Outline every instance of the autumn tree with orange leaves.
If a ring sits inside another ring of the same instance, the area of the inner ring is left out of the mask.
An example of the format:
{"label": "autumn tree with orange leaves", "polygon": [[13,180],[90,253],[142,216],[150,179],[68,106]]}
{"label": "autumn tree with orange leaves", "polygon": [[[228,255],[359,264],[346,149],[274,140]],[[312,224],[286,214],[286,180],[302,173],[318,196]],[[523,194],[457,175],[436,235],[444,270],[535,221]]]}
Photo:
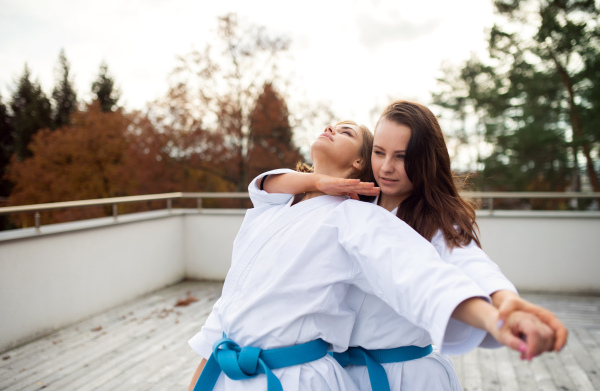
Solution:
{"label": "autumn tree with orange leaves", "polygon": [[[249,182],[258,169],[252,169],[253,165],[263,168],[293,167],[300,156],[292,141],[287,109],[284,99],[275,90],[275,85],[282,81],[277,72],[277,62],[288,48],[289,42],[286,38],[270,36],[262,27],[242,25],[233,13],[220,18],[217,31],[219,39],[212,44],[208,44],[203,51],[194,51],[179,59],[179,64],[170,76],[170,88],[166,97],[158,101],[151,107],[156,127],[178,133],[198,132],[203,134],[199,143],[190,147],[198,153],[190,153],[198,159],[198,166],[209,170],[234,186],[235,191],[246,191]],[[258,153],[265,148],[267,153]]]}
{"label": "autumn tree with orange leaves", "polygon": [[[153,127],[150,120],[141,113],[126,114],[122,109],[111,112],[103,112],[98,100],[73,114],[71,126],[62,127],[53,131],[42,129],[33,138],[29,146],[33,157],[20,161],[14,156],[8,168],[8,179],[15,184],[8,200],[9,205],[32,204],[178,191],[201,191],[204,186],[212,187],[214,191],[230,191],[230,187],[219,178],[201,169],[193,168],[191,156],[178,156],[181,145],[192,144],[194,140],[178,140],[176,135],[164,133]],[[105,216],[109,212],[103,208],[79,208],[44,213],[43,218],[44,224],[77,219]],[[120,207],[126,211],[138,210],[148,205],[126,205]],[[27,226],[33,223],[17,216],[15,222],[19,226]]]}
{"label": "autumn tree with orange leaves", "polygon": [[285,167],[293,167],[303,158],[292,141],[293,133],[289,121],[289,115],[286,103],[277,93],[271,83],[266,83],[260,95],[250,116],[250,132],[248,158],[248,175],[252,178],[263,172],[276,168]]}
{"label": "autumn tree with orange leaves", "polygon": [[[258,174],[269,169],[294,166],[302,157],[293,140],[293,129],[302,115],[290,115],[286,101],[277,86],[285,85],[285,80],[277,73],[277,64],[289,45],[288,39],[267,34],[263,28],[239,24],[234,14],[219,18],[218,39],[200,52],[196,51],[182,57],[170,78],[170,88],[165,97],[151,104],[145,112],[138,111],[128,113],[114,105],[115,101],[105,102],[101,99],[99,85],[106,85],[108,91],[113,87],[112,79],[105,79],[106,68],[92,88],[98,99],[71,114],[69,124],[52,131],[42,128],[27,146],[32,156],[24,159],[11,158],[5,178],[15,184],[8,199],[9,206],[179,191],[188,192],[246,191],[249,181]],[[99,207],[48,212],[42,216],[43,224],[111,214],[111,210]],[[119,213],[138,210],[149,205],[130,204],[120,206]],[[221,206],[245,207],[249,205],[233,201],[218,201]],[[31,225],[31,221],[14,220],[18,226]]]}

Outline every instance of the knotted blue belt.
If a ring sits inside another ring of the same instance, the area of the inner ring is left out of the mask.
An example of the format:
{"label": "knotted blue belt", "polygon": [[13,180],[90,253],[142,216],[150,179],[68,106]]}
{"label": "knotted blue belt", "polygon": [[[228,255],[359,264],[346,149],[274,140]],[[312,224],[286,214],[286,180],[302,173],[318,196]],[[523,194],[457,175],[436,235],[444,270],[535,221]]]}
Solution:
{"label": "knotted blue belt", "polygon": [[433,351],[432,346],[429,345],[425,347],[411,346],[406,346],[389,349],[368,350],[361,347],[351,347],[343,353],[332,353],[333,357],[344,367],[350,365],[356,365],[367,366],[372,390],[375,391],[391,391],[385,370],[381,364],[386,363],[403,362],[425,357]]}
{"label": "knotted blue belt", "polygon": [[327,355],[328,343],[320,339],[314,340],[306,343],[288,347],[263,350],[259,348],[248,346],[243,348],[224,336],[213,344],[213,351],[202,372],[195,386],[193,391],[211,391],[218,380],[221,371],[234,380],[248,379],[260,374],[266,374],[268,391],[283,391],[281,383],[271,370],[305,363],[319,359]]}

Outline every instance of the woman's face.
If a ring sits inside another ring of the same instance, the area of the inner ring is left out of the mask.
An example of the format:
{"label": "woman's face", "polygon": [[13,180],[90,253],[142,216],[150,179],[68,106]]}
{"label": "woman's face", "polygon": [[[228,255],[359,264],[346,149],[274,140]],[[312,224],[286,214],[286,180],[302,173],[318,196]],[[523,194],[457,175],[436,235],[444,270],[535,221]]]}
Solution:
{"label": "woman's face", "polygon": [[361,165],[360,150],[363,140],[362,130],[356,125],[342,123],[334,126],[327,126],[322,134],[320,134],[311,147],[311,156],[314,166],[316,172],[342,177],[349,177],[354,170],[360,169]]}
{"label": "woman's face", "polygon": [[413,186],[406,173],[404,164],[406,151],[411,135],[411,130],[408,126],[390,121],[386,119],[382,119],[379,123],[375,131],[374,140],[374,144],[371,161],[374,176],[384,195],[394,197],[398,197],[398,204],[408,197],[413,190]]}

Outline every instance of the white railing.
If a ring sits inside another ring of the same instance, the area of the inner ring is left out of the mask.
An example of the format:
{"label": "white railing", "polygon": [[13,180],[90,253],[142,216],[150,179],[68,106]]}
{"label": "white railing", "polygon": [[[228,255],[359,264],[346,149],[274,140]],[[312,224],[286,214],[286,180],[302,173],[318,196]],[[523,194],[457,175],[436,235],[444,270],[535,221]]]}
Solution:
{"label": "white railing", "polygon": [[4,215],[22,213],[34,213],[34,218],[36,231],[40,233],[41,221],[41,212],[53,210],[78,208],[98,206],[112,205],[112,214],[114,221],[118,221],[118,205],[123,204],[166,200],[166,209],[171,211],[173,200],[180,199],[197,199],[197,209],[202,209],[202,200],[207,198],[230,199],[249,198],[248,193],[240,192],[195,192],[187,193],[179,192],[147,195],[118,197],[99,199],[72,201],[7,207],[0,208],[0,215]]}
{"label": "white railing", "polygon": [[[0,215],[23,213],[33,213],[36,231],[40,233],[41,221],[41,212],[53,210],[112,205],[112,214],[114,221],[118,221],[118,205],[122,204],[164,200],[166,209],[171,211],[173,200],[182,199],[197,199],[197,209],[202,209],[203,199],[241,199],[250,198],[247,192],[175,192],[161,194],[121,197],[63,202],[5,207],[0,208]],[[494,199],[595,199],[600,200],[600,193],[560,192],[462,192],[461,196],[470,199],[479,199],[486,202],[488,212],[493,212]]]}

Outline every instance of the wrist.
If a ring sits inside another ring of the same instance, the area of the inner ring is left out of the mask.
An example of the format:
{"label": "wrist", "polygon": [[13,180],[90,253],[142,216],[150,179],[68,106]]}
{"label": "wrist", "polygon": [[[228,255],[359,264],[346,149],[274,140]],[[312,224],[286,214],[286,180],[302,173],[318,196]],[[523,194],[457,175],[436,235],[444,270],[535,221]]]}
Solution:
{"label": "wrist", "polygon": [[491,294],[490,296],[492,300],[492,304],[493,304],[495,308],[499,308],[506,300],[514,298],[519,298],[520,296],[516,293],[512,291],[508,290],[500,290]]}

